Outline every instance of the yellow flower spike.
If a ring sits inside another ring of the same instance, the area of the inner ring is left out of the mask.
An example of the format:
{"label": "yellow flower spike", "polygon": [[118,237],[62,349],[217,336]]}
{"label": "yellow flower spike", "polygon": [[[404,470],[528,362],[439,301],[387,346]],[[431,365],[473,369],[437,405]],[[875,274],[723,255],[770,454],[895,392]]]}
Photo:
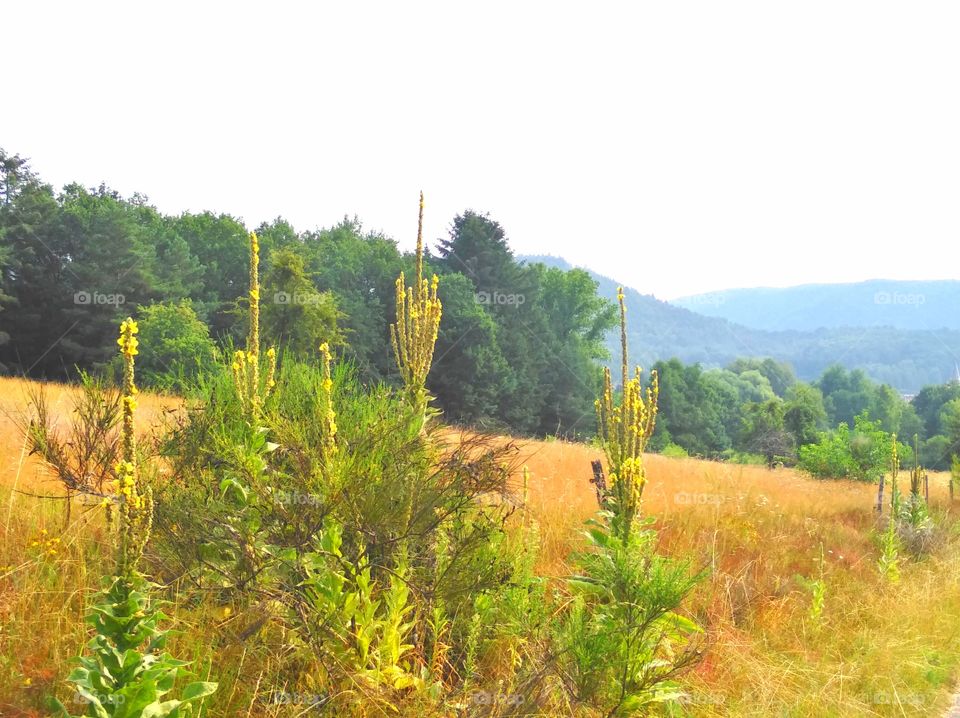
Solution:
{"label": "yellow flower spike", "polygon": [[610,486],[615,509],[620,520],[619,530],[622,538],[628,537],[635,517],[639,515],[643,490],[646,480],[643,464],[643,451],[654,430],[659,386],[656,372],[652,372],[650,385],[644,392],[641,381],[641,371],[638,366],[631,377],[628,370],[625,297],[621,287],[617,294],[620,309],[622,357],[621,361],[622,395],[619,403],[615,402],[610,369],[604,369],[602,396],[595,404],[600,438],[607,458],[610,474]]}
{"label": "yellow flower spike", "polygon": [[396,363],[410,399],[425,416],[429,400],[424,386],[431,367],[434,349],[438,333],[441,314],[441,305],[436,293],[440,279],[435,275],[428,281],[423,275],[423,200],[422,192],[418,225],[416,260],[416,277],[411,287],[405,287],[405,275],[401,272],[396,284],[396,322],[390,326],[390,335]]}
{"label": "yellow flower spike", "polygon": [[267,352],[267,361],[266,372],[262,371],[259,359],[260,351],[259,321],[260,313],[259,252],[260,248],[259,241],[255,233],[249,233],[249,327],[245,350],[235,350],[231,366],[235,388],[243,412],[248,421],[253,422],[259,421],[264,402],[275,386],[276,351],[272,346]]}
{"label": "yellow flower spike", "polygon": [[321,385],[325,407],[324,435],[325,439],[325,456],[329,459],[336,451],[336,437],[337,429],[333,404],[332,393],[333,384],[332,379],[332,357],[328,342],[322,342],[319,347],[321,358]]}
{"label": "yellow flower spike", "polygon": [[[139,330],[136,322],[130,317],[121,322],[118,343],[123,360],[123,375],[122,418],[120,458],[114,466],[118,491],[120,543],[118,553],[118,574],[124,575],[135,570],[149,536],[152,519],[152,507],[142,497],[136,474],[135,453],[135,432],[134,417],[137,406],[136,396],[138,392],[134,379],[135,363],[134,357],[138,354],[138,341],[135,336]],[[111,501],[105,497],[100,503],[107,510],[108,526],[111,522],[112,510]],[[144,489],[149,493],[149,486]]]}

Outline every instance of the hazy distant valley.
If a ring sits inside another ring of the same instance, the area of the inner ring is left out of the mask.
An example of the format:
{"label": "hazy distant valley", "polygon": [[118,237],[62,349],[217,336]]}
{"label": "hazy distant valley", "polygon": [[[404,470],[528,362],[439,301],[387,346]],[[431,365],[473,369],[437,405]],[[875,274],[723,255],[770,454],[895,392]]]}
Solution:
{"label": "hazy distant valley", "polygon": [[[660,359],[678,358],[687,363],[699,362],[706,368],[723,366],[741,356],[768,356],[791,363],[800,379],[813,380],[832,364],[861,369],[878,382],[887,383],[906,395],[917,392],[923,385],[945,383],[954,377],[960,356],[960,316],[951,310],[960,304],[960,281],[915,281],[873,280],[861,283],[804,285],[786,288],[748,288],[701,294],[666,302],[632,287],[624,287],[628,309],[627,320],[631,346],[636,359],[647,366]],[[587,270],[599,284],[598,293],[615,300],[618,281]],[[573,267],[564,258],[533,254],[522,259],[564,269]],[[613,357],[618,356],[619,336],[612,331],[606,340]]]}

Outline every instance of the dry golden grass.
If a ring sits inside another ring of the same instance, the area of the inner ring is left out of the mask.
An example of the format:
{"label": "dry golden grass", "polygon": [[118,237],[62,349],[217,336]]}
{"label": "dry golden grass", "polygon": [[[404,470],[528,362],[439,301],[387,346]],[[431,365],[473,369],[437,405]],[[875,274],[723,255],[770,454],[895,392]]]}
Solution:
{"label": "dry golden grass", "polygon": [[[27,412],[30,395],[42,386],[49,403],[51,414],[65,425],[69,422],[73,399],[79,394],[76,386],[54,383],[39,384],[32,381],[18,378],[0,377],[0,486],[17,487],[23,489],[35,490],[41,486],[58,492],[56,485],[48,482],[49,476],[40,462],[27,455],[24,438],[17,425],[16,418]],[[173,411],[183,403],[177,398],[144,393],[139,397],[137,413],[138,428],[145,433],[157,426],[166,412]]]}
{"label": "dry golden grass", "polygon": [[[689,716],[939,716],[947,705],[960,663],[960,538],[955,531],[943,531],[937,555],[918,562],[904,560],[901,583],[890,586],[878,574],[873,540],[875,487],[851,482],[812,480],[795,471],[648,455],[644,513],[657,519],[663,550],[708,571],[688,607],[705,628],[706,658],[685,681],[692,695]],[[87,637],[81,615],[100,574],[103,534],[95,514],[80,514],[64,531],[62,505],[12,492],[53,488],[41,466],[23,455],[22,439],[7,415],[0,417],[0,716],[42,716],[42,696],[58,688]],[[580,546],[581,524],[597,510],[589,463],[601,453],[589,446],[558,441],[519,441],[520,461],[530,469],[529,504],[540,525],[542,552],[539,568],[545,575],[560,578],[569,572],[569,555]],[[224,641],[234,630],[232,620],[213,607],[185,609],[174,603],[168,610],[182,634],[174,640],[177,655],[193,659],[203,675],[211,662],[231,705],[242,705],[261,677],[279,669],[269,656],[250,655],[240,642]],[[820,544],[825,554],[826,603],[819,622],[809,616],[810,595],[795,577],[815,578]],[[142,396],[139,426],[149,427],[180,404],[176,399]],[[29,383],[0,378],[0,409],[22,411]],[[941,515],[950,512],[944,474],[931,476],[932,505]],[[49,384],[48,397],[66,422],[73,388]]]}
{"label": "dry golden grass", "polygon": [[[955,532],[943,532],[938,554],[919,562],[904,560],[902,581],[893,587],[880,578],[876,564],[878,552],[874,542],[876,486],[856,482],[814,480],[797,471],[648,455],[644,514],[656,517],[664,552],[688,559],[708,572],[690,608],[706,630],[707,656],[686,682],[692,694],[689,712],[697,716],[938,716],[948,704],[960,663],[960,542]],[[597,509],[589,465],[601,452],[588,446],[559,442],[527,442],[522,446],[530,473],[530,502],[541,523],[543,542],[541,569],[548,575],[563,575],[569,553],[577,548],[577,528]],[[819,622],[809,617],[810,595],[795,577],[816,578],[820,544],[825,554],[826,605]],[[942,516],[950,510],[946,474],[931,474],[931,507]]]}

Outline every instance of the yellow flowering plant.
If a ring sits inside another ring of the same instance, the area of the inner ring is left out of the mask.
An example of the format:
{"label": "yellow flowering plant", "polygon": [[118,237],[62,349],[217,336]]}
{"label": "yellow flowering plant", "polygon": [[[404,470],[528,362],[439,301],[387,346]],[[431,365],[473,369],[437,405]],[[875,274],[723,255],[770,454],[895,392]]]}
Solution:
{"label": "yellow flowering plant", "polygon": [[618,528],[623,538],[631,531],[634,520],[639,514],[646,477],[643,464],[643,452],[655,428],[659,387],[656,371],[652,373],[650,385],[644,391],[641,380],[641,369],[637,367],[633,376],[629,376],[626,331],[626,310],[623,292],[622,287],[618,291],[621,331],[621,374],[622,392],[620,401],[616,403],[610,369],[604,369],[603,394],[596,402],[599,438],[608,462],[612,507],[619,520]]}
{"label": "yellow flowering plant", "polygon": [[396,282],[395,302],[396,306],[396,322],[390,326],[390,335],[396,363],[410,400],[419,411],[425,413],[429,402],[425,386],[432,363],[442,312],[441,303],[437,295],[439,279],[435,273],[429,281],[423,276],[423,218],[424,202],[422,191],[420,197],[416,257],[416,277],[413,287],[405,287],[405,275],[401,272]]}
{"label": "yellow flowering plant", "polygon": [[[137,568],[151,531],[153,511],[152,493],[148,485],[138,480],[135,441],[136,388],[134,374],[138,327],[133,319],[127,318],[121,325],[118,343],[124,364],[121,457],[116,465],[119,541],[115,574],[104,578],[102,591],[89,609],[87,620],[96,630],[88,645],[88,654],[78,658],[79,666],[72,671],[68,679],[73,685],[76,695],[86,706],[84,715],[93,718],[161,718],[165,716],[187,717],[194,702],[216,691],[217,683],[195,682],[187,685],[179,699],[166,698],[186,663],[161,652],[168,633],[158,625],[165,616],[153,608],[149,593],[152,586]],[[55,713],[61,718],[72,718],[62,703],[54,701]]]}
{"label": "yellow flowering plant", "polygon": [[275,389],[276,349],[270,346],[267,351],[265,372],[261,371],[260,356],[260,330],[259,326],[260,310],[259,256],[260,248],[256,233],[249,233],[249,289],[248,293],[249,315],[249,326],[246,349],[235,351],[231,366],[237,394],[246,417],[252,422],[260,418],[264,402]]}

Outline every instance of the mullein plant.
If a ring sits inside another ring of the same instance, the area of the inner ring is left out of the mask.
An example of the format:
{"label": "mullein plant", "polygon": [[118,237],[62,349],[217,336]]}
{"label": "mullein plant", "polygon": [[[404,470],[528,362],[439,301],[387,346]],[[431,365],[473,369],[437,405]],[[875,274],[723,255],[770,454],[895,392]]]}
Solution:
{"label": "mullein plant", "polygon": [[802,576],[798,576],[800,583],[811,592],[811,602],[808,614],[811,621],[814,626],[820,625],[826,598],[825,564],[823,546],[822,541],[819,546],[818,567],[818,578],[810,579]]}
{"label": "mullein plant", "polygon": [[[215,692],[217,683],[195,682],[187,685],[179,699],[165,699],[185,663],[161,652],[168,633],[158,625],[167,617],[153,607],[149,595],[151,585],[138,567],[151,532],[153,510],[152,493],[148,484],[139,478],[135,450],[135,416],[137,390],[134,379],[134,357],[138,354],[137,324],[129,318],[122,323],[118,342],[124,366],[121,456],[116,466],[117,491],[108,501],[111,517],[115,503],[117,543],[114,575],[104,578],[103,588],[88,612],[87,620],[96,630],[88,645],[88,654],[83,656],[69,678],[75,689],[75,701],[85,705],[83,716],[95,718],[182,718],[189,715],[194,702]],[[54,701],[57,716],[71,716],[61,702]]]}
{"label": "mullein plant", "polygon": [[596,404],[600,441],[608,462],[610,491],[609,502],[616,518],[615,532],[626,542],[640,511],[643,490],[646,480],[643,463],[643,452],[654,430],[659,386],[656,371],[652,372],[650,384],[645,391],[642,386],[640,368],[636,367],[633,377],[629,375],[628,354],[626,332],[626,307],[622,288],[618,288],[621,331],[621,372],[622,394],[619,404],[615,400],[610,369],[604,369],[603,394]]}
{"label": "mullein plant", "polygon": [[684,696],[674,678],[699,659],[696,636],[702,629],[677,611],[701,576],[689,574],[689,564],[657,554],[652,520],[640,518],[642,493],[646,482],[642,453],[653,432],[657,410],[658,384],[656,372],[652,373],[650,386],[644,391],[639,367],[630,377],[628,365],[625,299],[621,288],[618,292],[621,327],[621,368],[622,396],[616,402],[610,370],[604,372],[603,393],[596,403],[600,440],[608,462],[610,489],[604,499],[603,522],[592,521],[586,536],[589,548],[574,558],[580,574],[567,579],[572,595],[568,609],[556,625],[564,679],[576,701],[592,705],[608,716],[647,714],[657,704],[674,704]]}
{"label": "mullein plant", "polygon": [[899,562],[899,552],[900,542],[898,534],[898,518],[901,512],[901,501],[898,482],[899,464],[896,436],[895,433],[892,438],[891,491],[891,509],[886,528],[880,538],[881,555],[878,561],[878,566],[880,574],[891,583],[897,583],[900,577]]}
{"label": "mullein plant", "polygon": [[430,371],[442,313],[441,303],[437,295],[439,279],[435,273],[429,281],[423,276],[423,219],[424,201],[422,191],[420,196],[416,258],[416,278],[413,287],[405,287],[405,275],[401,272],[396,282],[396,323],[390,326],[390,335],[396,363],[409,398],[417,410],[426,417],[430,397],[425,389],[426,379]]}
{"label": "mullein plant", "polygon": [[[403,382],[406,396],[413,408],[420,423],[420,433],[425,432],[431,398],[426,389],[426,380],[431,368],[442,312],[441,303],[437,295],[439,280],[435,273],[429,282],[423,275],[423,223],[424,197],[420,192],[416,253],[416,277],[413,287],[406,287],[404,272],[400,273],[395,285],[396,323],[390,325],[390,335],[396,363]],[[407,526],[411,518],[413,495],[407,495],[403,500],[403,527]],[[400,545],[400,553],[405,553],[405,546]]]}
{"label": "mullein plant", "polygon": [[332,369],[332,357],[328,342],[323,342],[319,347],[321,358],[322,394],[321,398],[324,409],[323,428],[323,457],[328,465],[337,449],[336,438],[337,433],[336,416],[334,408],[332,394],[333,390]]}
{"label": "mullein plant", "polygon": [[267,351],[265,375],[261,370],[260,357],[259,315],[260,292],[259,275],[259,242],[255,233],[249,233],[249,254],[250,258],[248,304],[249,302],[249,327],[246,350],[235,351],[232,367],[235,386],[244,414],[251,423],[256,422],[260,417],[263,404],[275,387],[276,351],[274,347],[270,347]]}

